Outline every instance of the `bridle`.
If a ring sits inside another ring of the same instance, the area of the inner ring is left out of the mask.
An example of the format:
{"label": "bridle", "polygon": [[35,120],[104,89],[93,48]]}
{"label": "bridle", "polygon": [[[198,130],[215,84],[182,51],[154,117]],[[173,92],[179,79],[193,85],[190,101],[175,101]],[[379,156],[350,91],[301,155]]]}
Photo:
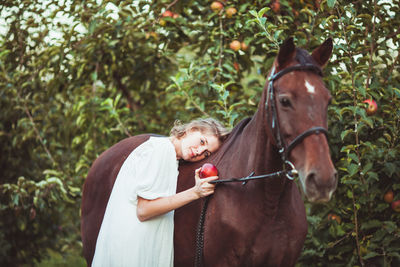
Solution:
{"label": "bridle", "polygon": [[[287,166],[295,170],[294,164],[289,161],[288,159],[292,150],[299,144],[307,137],[313,134],[317,134],[322,133],[328,138],[328,132],[326,128],[319,126],[313,127],[307,130],[300,134],[296,137],[287,145],[284,143],[279,124],[277,108],[276,106],[274,82],[286,74],[295,71],[309,71],[313,72],[322,77],[322,72],[320,68],[312,64],[306,64],[300,65],[300,64],[285,68],[279,72],[275,73],[275,66],[273,69],[269,78],[268,92],[266,98],[265,107],[267,114],[268,120],[271,120],[270,124],[278,151],[281,157],[284,164],[283,169],[285,172]],[[289,179],[293,180],[295,178],[291,175],[287,174],[286,175]],[[269,106],[269,102],[271,103],[270,107],[271,113],[268,117]]]}
{"label": "bridle", "polygon": [[[323,133],[328,138],[328,133],[326,128],[320,126],[312,127],[297,136],[287,145],[282,141],[284,140],[280,130],[275,97],[275,91],[274,82],[286,74],[295,71],[311,71],[322,77],[322,72],[320,68],[312,64],[305,64],[301,65],[296,65],[288,67],[276,73],[274,67],[269,78],[268,92],[266,98],[265,107],[268,119],[267,120],[270,124],[278,151],[283,161],[283,167],[281,171],[257,176],[255,176],[253,171],[249,176],[241,178],[236,178],[215,180],[208,183],[215,184],[234,182],[241,182],[245,184],[250,180],[270,178],[285,175],[288,179],[293,180],[295,175],[298,173],[293,163],[289,161],[290,152],[307,137],[313,134]],[[205,216],[208,204],[209,198],[206,196],[200,216],[196,236],[196,243],[195,266],[199,267],[203,265],[204,228]],[[271,113],[268,117],[269,107],[269,102],[271,102]]]}

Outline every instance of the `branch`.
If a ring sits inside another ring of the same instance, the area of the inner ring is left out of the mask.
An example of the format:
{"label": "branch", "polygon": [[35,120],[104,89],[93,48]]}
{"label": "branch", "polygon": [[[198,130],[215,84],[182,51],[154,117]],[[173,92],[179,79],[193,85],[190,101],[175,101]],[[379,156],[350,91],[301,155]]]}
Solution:
{"label": "branch", "polygon": [[220,15],[219,14],[219,19],[220,37],[220,46],[219,53],[218,66],[218,70],[212,80],[213,83],[216,79],[218,74],[221,70],[222,63],[223,49],[223,28],[222,19]]}
{"label": "branch", "polygon": [[122,82],[121,78],[117,72],[115,72],[114,71],[113,76],[116,82],[116,84],[119,90],[122,91],[123,94],[127,100],[127,101],[129,105],[129,109],[130,109],[135,112],[141,108],[140,104],[134,101],[129,91],[126,87]]}
{"label": "branch", "polygon": [[[128,108],[134,112],[135,113],[142,108],[138,102],[134,101],[129,91],[123,83],[122,84],[121,78],[117,72],[114,72],[113,75],[117,85],[117,87],[123,94],[127,100],[128,104]],[[121,125],[123,129],[125,134],[130,137],[131,135],[128,131],[127,129],[122,122],[121,122],[118,117],[118,121],[120,125]],[[144,128],[145,127],[144,123],[140,120],[137,121],[137,122],[140,128]]]}
{"label": "branch", "polygon": [[[92,93],[94,97],[96,92],[97,87],[96,85],[96,81],[93,81],[92,86]],[[96,62],[95,73],[96,71],[96,76],[98,75],[99,69],[99,62]]]}
{"label": "branch", "polygon": [[[348,50],[347,53],[350,59],[351,78],[352,82],[353,92],[353,104],[355,108],[357,105],[357,99],[356,97],[357,93],[354,80],[353,54],[350,49],[350,43],[347,37],[343,23],[342,19],[340,19],[339,18],[340,23]],[[355,236],[357,248],[357,252],[361,266],[366,266],[362,258],[361,254],[358,229],[358,223],[357,210],[354,195],[354,191],[352,186],[351,188],[353,195],[352,201],[353,201],[354,222],[355,226]],[[354,113],[354,117],[355,129],[354,127],[356,142],[356,146],[355,151],[357,155],[359,166],[360,168],[361,159],[358,148],[359,148],[359,138],[357,128],[358,122],[356,113]],[[365,185],[365,182],[362,175],[360,175],[361,182]],[[342,15],[337,7],[336,9],[340,18],[342,17]]]}
{"label": "branch", "polygon": [[208,113],[201,109],[201,107],[194,101],[193,101],[186,91],[182,90],[186,96],[195,107],[196,108],[205,116],[207,117],[211,117]]}
{"label": "branch", "polygon": [[332,248],[341,242],[345,239],[349,237],[353,232],[354,231],[349,231],[351,232],[346,233],[346,235],[332,243],[328,245],[330,249],[331,248]]}
{"label": "branch", "polygon": [[374,3],[374,10],[372,31],[371,35],[370,44],[370,51],[369,64],[368,73],[366,81],[366,89],[368,89],[370,84],[372,69],[372,59],[374,52],[374,41],[375,29],[376,11],[377,5],[377,1],[375,0]]}
{"label": "branch", "polygon": [[354,192],[353,187],[352,190],[353,198],[352,196],[353,205],[354,217],[355,231],[356,243],[357,247],[357,251],[359,258],[361,266],[365,266],[365,264],[362,258],[361,253],[359,238],[359,235],[358,230],[359,232],[358,226],[358,222],[357,209],[355,201]]}
{"label": "branch", "polygon": [[167,4],[166,10],[168,10],[178,2],[178,0],[174,0],[173,2],[168,5]]}
{"label": "branch", "polygon": [[[56,163],[52,155],[48,149],[42,137],[41,136],[39,131],[35,123],[30,111],[27,106],[25,102],[23,100],[24,109],[24,110],[28,117],[38,138],[46,153],[54,165],[56,165]],[[17,90],[17,95],[19,100],[22,100],[22,99],[18,91]]]}
{"label": "branch", "polygon": [[388,80],[392,74],[392,72],[393,72],[396,65],[396,62],[399,60],[400,52],[398,52],[397,56],[393,62],[393,63],[389,71],[388,75],[385,79],[383,83],[383,85],[387,85],[385,84],[389,81]]}
{"label": "branch", "polygon": [[[353,106],[356,107],[357,105],[357,92],[355,84],[354,77],[355,73],[353,63],[353,58],[354,56],[350,47],[350,43],[347,37],[343,23],[344,22],[340,19],[339,19],[340,23],[348,50],[346,52],[350,59],[350,68],[351,78],[353,93]],[[360,142],[359,141],[359,137],[357,129],[358,127],[358,122],[356,113],[354,113],[354,125],[355,123],[354,129],[356,141],[356,147],[355,151],[358,159],[359,168],[360,167],[361,161],[361,157],[358,150]],[[365,185],[365,179],[364,181],[363,175],[360,175],[360,179],[363,185],[364,183]],[[342,14],[340,12],[338,8],[336,8],[339,15],[339,18],[341,18]]]}

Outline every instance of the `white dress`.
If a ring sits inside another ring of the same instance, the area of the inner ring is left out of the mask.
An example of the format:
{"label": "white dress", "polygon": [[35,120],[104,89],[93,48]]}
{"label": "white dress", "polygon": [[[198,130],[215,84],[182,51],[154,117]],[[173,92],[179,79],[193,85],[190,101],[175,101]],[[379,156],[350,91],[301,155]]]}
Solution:
{"label": "white dress", "polygon": [[178,164],[174,147],[168,137],[150,137],[150,139],[139,146],[130,154],[121,167],[112,190],[97,240],[92,266],[117,267],[127,266],[132,267],[148,267],[173,266],[173,248],[174,212],[172,211],[144,222],[139,221],[136,214],[138,196],[147,199],[154,199],[175,194],[178,172]]}

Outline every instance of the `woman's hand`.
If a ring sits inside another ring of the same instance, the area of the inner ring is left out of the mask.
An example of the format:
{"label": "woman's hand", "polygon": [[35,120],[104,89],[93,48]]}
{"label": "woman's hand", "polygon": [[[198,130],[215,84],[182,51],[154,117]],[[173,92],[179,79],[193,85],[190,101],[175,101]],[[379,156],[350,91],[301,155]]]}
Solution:
{"label": "woman's hand", "polygon": [[213,184],[209,184],[208,182],[218,179],[218,176],[214,176],[202,179],[199,176],[201,167],[195,171],[195,186],[189,189],[173,195],[150,200],[142,198],[138,195],[137,210],[137,215],[138,219],[142,222],[176,209],[181,207],[197,199],[210,195],[214,193],[215,185]]}
{"label": "woman's hand", "polygon": [[201,168],[199,168],[195,170],[195,186],[193,187],[194,191],[199,198],[200,198],[213,194],[215,189],[215,184],[212,184],[208,183],[208,182],[219,179],[218,178],[218,176],[213,176],[202,179],[199,177]]}

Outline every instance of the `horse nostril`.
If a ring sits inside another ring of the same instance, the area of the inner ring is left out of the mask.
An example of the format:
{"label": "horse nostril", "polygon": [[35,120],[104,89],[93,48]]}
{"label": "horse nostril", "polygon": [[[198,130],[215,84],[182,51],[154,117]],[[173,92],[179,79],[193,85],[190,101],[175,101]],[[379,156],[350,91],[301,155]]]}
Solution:
{"label": "horse nostril", "polygon": [[332,188],[336,188],[336,187],[338,180],[338,174],[336,170],[332,173],[332,174],[331,178],[326,180],[318,179],[317,175],[318,174],[313,171],[310,172],[306,177],[306,186],[310,188],[310,189],[325,188],[327,189]]}
{"label": "horse nostril", "polygon": [[305,177],[305,192],[308,198],[312,202],[324,202],[328,201],[331,197],[337,186],[338,178],[337,171],[333,169],[330,173],[321,173],[317,171],[313,170],[309,171],[309,172]]}
{"label": "horse nostril", "polygon": [[316,174],[314,172],[310,172],[306,177],[306,184],[307,188],[317,189],[316,188],[317,185],[316,180]]}

